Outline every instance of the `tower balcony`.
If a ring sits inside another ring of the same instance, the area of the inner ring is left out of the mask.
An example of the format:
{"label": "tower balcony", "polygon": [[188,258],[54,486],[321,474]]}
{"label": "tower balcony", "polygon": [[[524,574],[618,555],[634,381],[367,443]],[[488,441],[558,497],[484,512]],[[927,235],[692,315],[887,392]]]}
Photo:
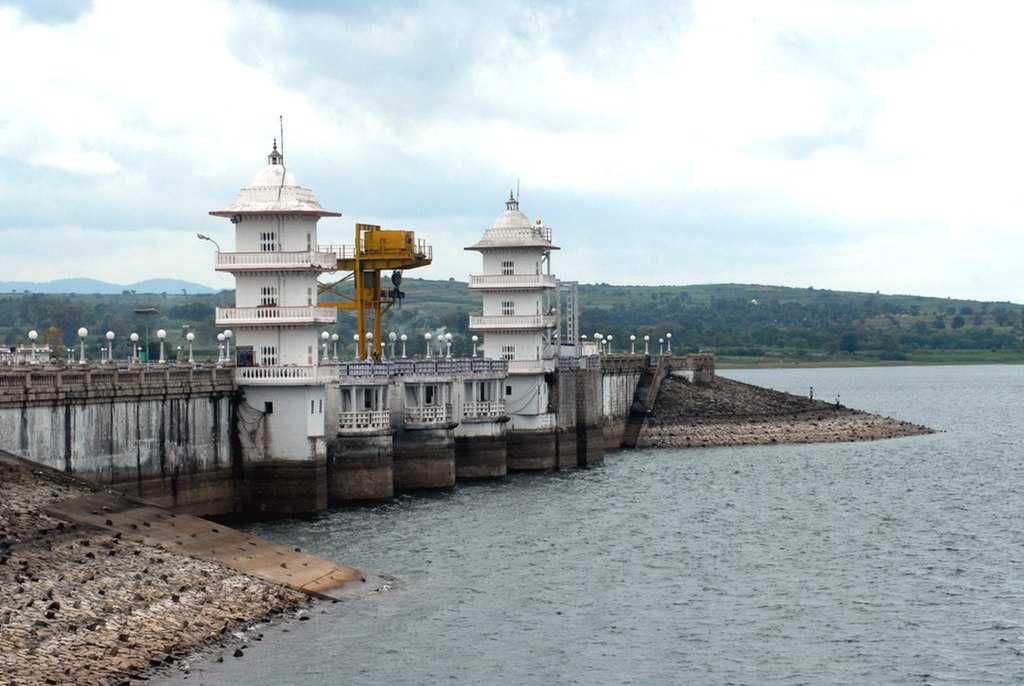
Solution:
{"label": "tower balcony", "polygon": [[505,331],[551,329],[557,327],[557,315],[471,315],[469,325],[470,330],[483,331]]}
{"label": "tower balcony", "polygon": [[338,412],[338,432],[342,434],[353,434],[376,433],[391,431],[391,418],[389,410],[362,410],[359,411]]}
{"label": "tower balcony", "polygon": [[448,426],[452,421],[452,407],[450,403],[436,405],[406,406],[404,415],[406,428],[438,428]]}
{"label": "tower balcony", "polygon": [[557,288],[557,280],[555,276],[546,274],[485,274],[483,275],[471,275],[469,285],[471,289],[495,290],[502,289],[521,289],[544,288]]}
{"label": "tower balcony", "polygon": [[274,386],[297,385],[320,385],[336,379],[337,373],[333,366],[267,366],[239,367],[234,370],[236,384],[241,385],[263,385]]}
{"label": "tower balcony", "polygon": [[334,253],[322,251],[309,251],[287,252],[265,251],[267,252],[218,252],[216,256],[216,270],[226,272],[259,271],[336,271],[337,261]]}
{"label": "tower balcony", "polygon": [[250,325],[254,326],[277,325],[332,324],[336,322],[337,314],[336,310],[332,308],[309,306],[278,307],[274,306],[262,306],[258,307],[226,308],[216,308],[215,320],[218,327]]}
{"label": "tower balcony", "polygon": [[468,401],[463,404],[463,419],[467,421],[495,421],[506,417],[506,406],[504,400],[495,400],[493,401]]}

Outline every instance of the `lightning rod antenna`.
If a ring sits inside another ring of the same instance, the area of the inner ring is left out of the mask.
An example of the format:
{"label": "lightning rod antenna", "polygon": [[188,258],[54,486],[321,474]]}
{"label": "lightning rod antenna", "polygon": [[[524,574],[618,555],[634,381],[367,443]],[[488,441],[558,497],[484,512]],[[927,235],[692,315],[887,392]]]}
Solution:
{"label": "lightning rod antenna", "polygon": [[279,121],[281,145],[281,163],[282,167],[281,182],[278,191],[278,201],[280,201],[287,172],[286,163],[284,155],[284,144],[285,146],[283,130],[283,114],[279,114]]}

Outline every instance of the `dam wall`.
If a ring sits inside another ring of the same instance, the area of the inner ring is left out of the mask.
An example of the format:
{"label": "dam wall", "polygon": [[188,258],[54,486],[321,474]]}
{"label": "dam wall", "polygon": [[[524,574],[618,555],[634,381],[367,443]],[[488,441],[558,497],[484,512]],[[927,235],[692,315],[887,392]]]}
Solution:
{"label": "dam wall", "polygon": [[[626,355],[559,358],[544,377],[549,389],[546,411],[529,430],[514,430],[502,395],[507,371],[504,361],[479,359],[394,360],[383,363],[336,363],[319,367],[326,383],[276,387],[247,384],[251,371],[229,367],[142,366],[22,367],[0,370],[0,449],[185,513],[213,516],[264,517],[313,513],[343,505],[387,500],[402,492],[453,488],[458,481],[502,478],[511,471],[569,470],[601,464],[606,452],[633,445],[666,375],[680,375],[693,384],[713,374],[713,360]],[[323,408],[322,429],[313,421],[320,410],[306,416],[294,408]]]}
{"label": "dam wall", "polygon": [[99,483],[115,486],[128,493],[183,512],[224,515],[236,509],[241,463],[233,436],[236,419],[235,390],[230,371],[211,369],[90,368],[78,369],[34,369],[0,374],[0,448],[44,465]]}

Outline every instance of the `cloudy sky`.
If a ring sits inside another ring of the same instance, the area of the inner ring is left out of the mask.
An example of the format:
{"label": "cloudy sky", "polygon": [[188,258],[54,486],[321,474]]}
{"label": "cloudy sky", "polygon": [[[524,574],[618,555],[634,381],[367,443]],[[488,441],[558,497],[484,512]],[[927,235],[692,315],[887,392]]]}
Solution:
{"label": "cloudy sky", "polygon": [[321,242],[348,240],[355,220],[417,230],[435,245],[435,265],[419,275],[462,278],[476,269],[478,256],[461,251],[492,223],[516,178],[520,180],[523,210],[551,225],[562,248],[554,263],[560,277],[592,282],[667,284],[742,282],[1024,301],[1024,173],[1024,96],[1019,73],[1024,60],[1024,3],[866,0],[634,2],[271,2],[0,2],[0,279],[33,281],[81,275],[123,283],[170,275],[222,287],[231,281],[211,271],[211,247],[193,237],[200,230],[230,245],[230,224],[206,214],[226,204],[261,167],[283,112],[289,168],[344,218],[322,222]]}

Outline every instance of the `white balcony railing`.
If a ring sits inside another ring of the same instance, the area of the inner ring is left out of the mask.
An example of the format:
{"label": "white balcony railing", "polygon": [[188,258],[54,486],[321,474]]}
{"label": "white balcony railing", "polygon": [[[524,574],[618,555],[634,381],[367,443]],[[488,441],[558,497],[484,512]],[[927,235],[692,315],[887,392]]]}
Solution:
{"label": "white balcony railing", "polygon": [[337,312],[332,308],[309,306],[281,307],[269,306],[268,307],[216,308],[216,326],[246,325],[301,324],[330,324],[336,322]]}
{"label": "white balcony railing", "polygon": [[352,431],[381,430],[390,428],[390,412],[386,410],[365,410],[357,411],[340,412],[338,416],[338,431]]}
{"label": "white balcony railing", "polygon": [[497,400],[499,401],[477,401],[465,402],[463,405],[463,417],[467,419],[498,418],[505,416],[505,401]]}
{"label": "white balcony railing", "polygon": [[548,288],[553,288],[557,286],[557,278],[547,274],[486,274],[484,275],[470,275],[470,288],[481,289]]}
{"label": "white balcony railing", "polygon": [[508,374],[536,374],[549,373],[555,370],[556,361],[553,359],[546,359],[542,360],[512,360],[508,361]]}
{"label": "white balcony railing", "polygon": [[557,315],[470,315],[469,329],[480,330],[508,330],[553,328],[557,327]]}
{"label": "white balcony railing", "polygon": [[336,269],[336,255],[330,252],[312,251],[290,252],[268,252],[218,252],[216,256],[216,270],[221,271],[272,270],[296,270],[311,269],[332,271]]}
{"label": "white balcony railing", "polygon": [[434,424],[439,425],[451,422],[452,418],[452,408],[451,404],[445,404],[441,405],[433,405],[406,407],[405,412],[405,420],[407,424]]}
{"label": "white balcony railing", "polygon": [[239,367],[234,370],[236,382],[240,385],[313,385],[325,383],[336,378],[336,371],[333,366],[257,366],[253,367]]}

